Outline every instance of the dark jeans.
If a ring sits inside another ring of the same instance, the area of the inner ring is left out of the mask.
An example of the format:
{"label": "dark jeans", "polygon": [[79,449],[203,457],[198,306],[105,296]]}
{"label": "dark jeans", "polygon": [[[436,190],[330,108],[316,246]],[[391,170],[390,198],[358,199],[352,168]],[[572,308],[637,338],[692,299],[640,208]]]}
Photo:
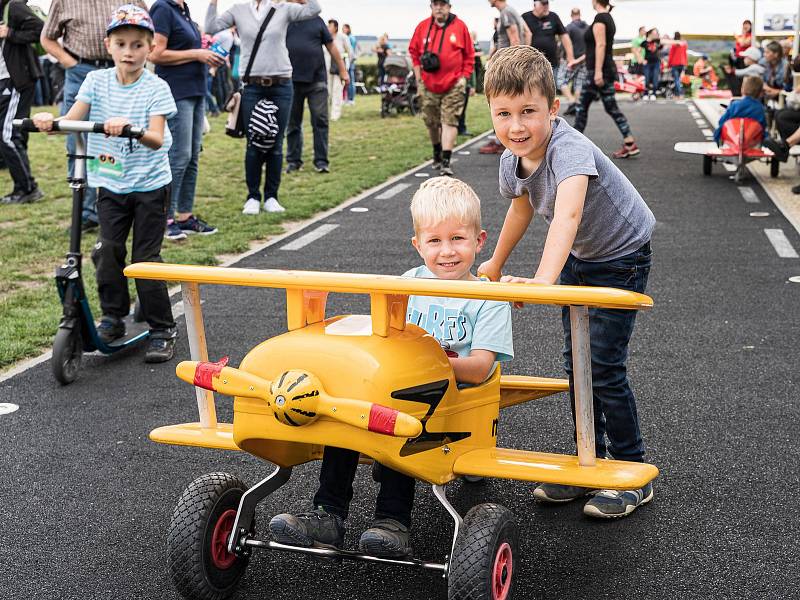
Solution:
{"label": "dark jeans", "polygon": [[264,199],[277,198],[280,185],[283,157],[283,142],[292,105],[293,89],[292,82],[287,82],[270,86],[265,86],[250,84],[245,85],[241,103],[245,132],[248,128],[251,114],[257,102],[263,98],[267,98],[278,106],[277,118],[279,128],[274,147],[268,152],[264,153],[252,147],[248,143],[245,158],[245,171],[248,190],[248,197],[261,201],[261,180],[263,168],[266,164],[266,179],[264,189]]}
{"label": "dark jeans", "polygon": [[675,95],[678,96],[683,96],[683,88],[681,80],[685,66],[681,65],[671,67],[671,73],[673,78]]}
{"label": "dark jeans", "polygon": [[305,103],[307,99],[311,116],[311,122],[313,134],[314,152],[313,162],[316,167],[328,166],[329,113],[328,104],[328,91],[326,82],[314,82],[312,83],[294,83],[293,101],[287,131],[287,155],[286,160],[288,164],[302,165],[303,139],[302,130]]}
{"label": "dark jeans", "polygon": [[626,118],[619,108],[615,98],[615,93],[613,81],[606,81],[601,89],[594,82],[594,80],[587,81],[581,92],[579,102],[576,108],[574,127],[577,131],[584,132],[588,119],[588,110],[594,100],[599,96],[601,100],[605,110],[612,118],[615,122],[623,138],[631,135],[631,130]]}
{"label": "dark jeans", "polygon": [[788,108],[784,108],[776,113],[775,117],[776,125],[781,137],[784,141],[790,136],[795,133],[800,126],[800,111]]}
{"label": "dark jeans", "polygon": [[[591,345],[592,374],[596,455],[601,458],[606,456],[606,435],[608,439],[608,451],[613,459],[642,462],[644,454],[644,444],[641,436],[635,398],[628,379],[626,366],[628,347],[635,323],[636,311],[626,310],[591,308],[589,314]],[[644,293],[652,263],[652,253],[649,242],[638,250],[615,260],[604,262],[588,262],[569,256],[560,276],[560,284],[611,287]],[[574,413],[574,400],[572,380],[572,353],[569,308],[562,308],[562,321],[565,334],[564,358],[566,371],[570,381],[570,393]]]}
{"label": "dark jeans", "polygon": [[[97,208],[100,226],[99,239],[92,253],[96,268],[96,275],[102,314],[122,318],[130,313],[130,299],[127,279],[123,273],[126,255],[126,243],[129,233],[133,229],[132,251],[131,262],[163,262],[160,254],[170,201],[171,185],[147,192],[136,192],[120,195],[103,188],[98,189]],[[155,337],[171,337],[171,330],[175,327],[166,282],[157,280],[135,279],[141,311]]]}
{"label": "dark jeans", "polygon": [[[83,63],[79,63],[65,71],[65,75],[63,91],[63,99],[61,107],[61,116],[65,115],[73,105],[80,88],[89,72],[97,70],[95,66]],[[84,221],[98,222],[98,216],[96,210],[96,200],[97,194],[95,189],[86,187],[82,215]],[[76,149],[74,135],[68,135],[66,141],[67,155],[75,155]],[[74,159],[68,158],[68,173],[71,178],[74,168]]]}
{"label": "dark jeans", "polygon": [[644,67],[645,82],[647,90],[655,92],[658,88],[660,79],[660,70],[661,66],[660,63],[646,63]]}
{"label": "dark jeans", "polygon": [[[319,479],[320,485],[313,502],[314,506],[323,506],[327,511],[344,519],[348,517],[349,505],[353,495],[352,486],[359,460],[359,453],[351,450],[337,448],[329,446],[325,448]],[[375,518],[392,518],[410,528],[414,496],[415,480],[382,465],[380,472],[380,490],[377,496],[375,514]]]}
{"label": "dark jeans", "polygon": [[470,89],[469,84],[465,90],[465,97],[464,106],[461,114],[459,118],[458,127],[458,134],[461,135],[465,134],[467,131],[466,118],[467,108],[469,100],[471,87]]}
{"label": "dark jeans", "polygon": [[10,77],[0,80],[0,122],[2,126],[0,145],[0,155],[7,166],[14,185],[12,193],[27,193],[34,190],[37,186],[35,179],[32,174],[27,151],[28,133],[11,126],[14,119],[28,118],[34,95],[34,86],[30,86],[21,92],[12,86]]}

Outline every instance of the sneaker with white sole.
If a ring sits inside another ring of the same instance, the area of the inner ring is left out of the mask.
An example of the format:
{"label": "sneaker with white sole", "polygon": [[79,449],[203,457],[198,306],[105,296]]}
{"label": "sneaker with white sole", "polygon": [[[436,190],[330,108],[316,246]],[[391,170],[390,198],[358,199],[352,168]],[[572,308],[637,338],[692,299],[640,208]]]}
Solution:
{"label": "sneaker with white sole", "polygon": [[545,483],[535,487],[533,494],[534,498],[542,502],[549,503],[565,503],[592,494],[595,490],[584,487]]}
{"label": "sneaker with white sole", "polygon": [[253,198],[248,198],[243,207],[242,213],[246,215],[258,215],[261,209],[261,203],[259,199]]}
{"label": "sneaker with white sole", "polygon": [[593,499],[584,506],[584,514],[591,517],[602,518],[618,518],[628,516],[639,507],[653,500],[653,487],[651,482],[642,488],[635,490],[602,490],[596,493]]}
{"label": "sneaker with white sole", "polygon": [[269,529],[275,541],[282,544],[305,547],[341,548],[344,540],[345,528],[343,519],[337,515],[329,513],[321,506],[310,511],[296,514],[286,513],[274,516],[269,523]]}
{"label": "sneaker with white sole", "polygon": [[267,212],[284,212],[285,208],[281,205],[279,203],[276,198],[268,198],[264,204],[264,210]]}

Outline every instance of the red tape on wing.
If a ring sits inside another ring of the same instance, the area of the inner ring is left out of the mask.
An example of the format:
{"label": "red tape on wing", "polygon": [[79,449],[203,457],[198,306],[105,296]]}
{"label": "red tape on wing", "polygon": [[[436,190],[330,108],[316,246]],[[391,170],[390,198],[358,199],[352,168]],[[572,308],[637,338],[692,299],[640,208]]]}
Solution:
{"label": "red tape on wing", "polygon": [[199,362],[196,368],[194,379],[194,385],[209,390],[214,390],[212,382],[212,378],[219,375],[223,367],[227,365],[230,357],[223,357],[219,362]]}
{"label": "red tape on wing", "polygon": [[376,404],[372,404],[370,412],[368,427],[369,431],[390,435],[394,435],[394,429],[398,414],[398,410],[388,408],[384,406]]}

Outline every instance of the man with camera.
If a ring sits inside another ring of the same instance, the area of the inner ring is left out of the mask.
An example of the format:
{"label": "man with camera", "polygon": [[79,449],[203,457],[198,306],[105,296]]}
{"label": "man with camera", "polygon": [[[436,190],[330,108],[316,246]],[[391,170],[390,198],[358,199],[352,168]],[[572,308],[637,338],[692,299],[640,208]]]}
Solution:
{"label": "man with camera", "polygon": [[439,169],[441,175],[452,176],[451,157],[457,136],[459,118],[464,108],[466,85],[474,67],[474,50],[468,27],[451,11],[450,0],[431,0],[431,16],[418,24],[409,45],[409,53],[412,57],[414,73],[419,84],[423,116],[433,147],[433,169]]}

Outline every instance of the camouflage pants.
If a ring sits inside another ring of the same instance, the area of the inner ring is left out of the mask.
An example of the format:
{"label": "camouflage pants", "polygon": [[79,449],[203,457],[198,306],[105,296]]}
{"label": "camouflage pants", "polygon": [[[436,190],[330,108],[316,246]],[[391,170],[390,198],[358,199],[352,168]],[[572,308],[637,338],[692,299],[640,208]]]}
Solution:
{"label": "camouflage pants", "polygon": [[426,126],[430,129],[440,128],[442,123],[456,128],[465,105],[466,83],[461,79],[449,91],[439,94],[428,91],[425,87],[421,85],[422,115]]}

